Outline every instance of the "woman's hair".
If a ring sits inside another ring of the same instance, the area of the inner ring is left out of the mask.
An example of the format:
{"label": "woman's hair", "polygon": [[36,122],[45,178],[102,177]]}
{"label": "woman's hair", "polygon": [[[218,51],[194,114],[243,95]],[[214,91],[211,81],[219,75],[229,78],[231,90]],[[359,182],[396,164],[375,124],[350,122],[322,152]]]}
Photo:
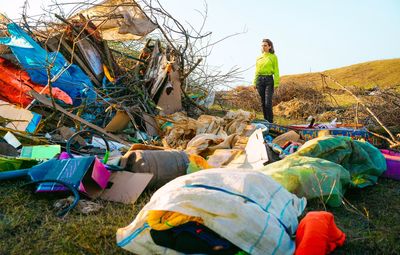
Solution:
{"label": "woman's hair", "polygon": [[268,44],[270,47],[269,53],[270,53],[274,54],[275,52],[273,44],[271,40],[269,39],[263,39],[262,42],[264,42],[268,43]]}

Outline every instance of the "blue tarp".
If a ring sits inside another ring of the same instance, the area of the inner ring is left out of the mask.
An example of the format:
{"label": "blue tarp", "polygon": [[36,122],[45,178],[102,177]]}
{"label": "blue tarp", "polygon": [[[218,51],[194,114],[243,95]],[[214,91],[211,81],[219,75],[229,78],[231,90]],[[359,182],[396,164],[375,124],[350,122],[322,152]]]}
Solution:
{"label": "blue tarp", "polygon": [[71,65],[67,62],[63,55],[57,52],[48,52],[44,49],[27,34],[17,25],[14,23],[7,24],[7,27],[11,37],[6,37],[0,38],[0,44],[8,45],[20,63],[28,73],[32,81],[39,84],[46,85],[48,82],[47,68],[51,65],[50,74],[52,79],[56,76],[60,76],[56,81],[52,82],[52,86],[59,88],[64,91],[73,99],[74,105],[79,105],[82,98],[87,97],[93,101],[95,94],[92,90],[86,87],[93,88],[93,86],[88,76],[81,70],[79,66],[73,64]]}

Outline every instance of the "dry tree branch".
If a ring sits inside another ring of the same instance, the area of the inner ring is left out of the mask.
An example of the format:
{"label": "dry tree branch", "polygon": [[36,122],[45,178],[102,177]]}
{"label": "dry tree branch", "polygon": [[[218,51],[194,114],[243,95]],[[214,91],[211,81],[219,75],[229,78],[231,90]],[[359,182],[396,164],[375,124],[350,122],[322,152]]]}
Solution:
{"label": "dry tree branch", "polygon": [[321,76],[329,79],[337,85],[342,89],[350,94],[357,102],[358,103],[362,105],[367,111],[378,123],[389,135],[391,139],[386,138],[385,140],[386,140],[390,143],[390,147],[393,148],[400,147],[400,143],[392,133],[379,119],[366,104],[353,93],[348,89],[333,78],[331,76],[321,73]]}

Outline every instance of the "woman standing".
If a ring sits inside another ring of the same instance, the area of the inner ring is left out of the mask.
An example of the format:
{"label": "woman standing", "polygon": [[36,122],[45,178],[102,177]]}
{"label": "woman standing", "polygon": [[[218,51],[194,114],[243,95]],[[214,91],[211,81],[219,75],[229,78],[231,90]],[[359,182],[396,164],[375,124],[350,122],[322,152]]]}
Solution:
{"label": "woman standing", "polygon": [[274,87],[278,87],[280,78],[279,75],[278,61],[277,59],[272,41],[268,39],[263,39],[262,44],[262,55],[257,58],[256,63],[256,69],[254,81],[261,99],[264,118],[271,123],[273,123],[272,99],[274,91]]}

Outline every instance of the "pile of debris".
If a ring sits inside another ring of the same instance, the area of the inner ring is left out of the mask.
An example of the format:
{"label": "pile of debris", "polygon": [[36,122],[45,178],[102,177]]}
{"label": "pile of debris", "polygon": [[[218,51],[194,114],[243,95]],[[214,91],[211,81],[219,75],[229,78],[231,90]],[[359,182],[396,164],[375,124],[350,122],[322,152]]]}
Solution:
{"label": "pile of debris", "polygon": [[[242,254],[293,254],[295,247],[292,237],[297,232],[296,240],[298,251],[306,255],[313,245],[310,240],[318,240],[331,250],[343,244],[345,236],[334,224],[333,215],[319,212],[312,213],[299,223],[298,218],[306,208],[306,199],[321,198],[322,203],[340,207],[345,192],[350,187],[363,187],[375,184],[391,159],[396,166],[392,151],[380,151],[365,140],[372,140],[367,130],[340,126],[336,123],[301,125],[284,127],[263,121],[255,121],[255,113],[240,110],[229,112],[223,117],[202,114],[196,119],[190,117],[183,111],[181,97],[188,97],[182,85],[192,68],[187,69],[181,52],[173,45],[157,40],[147,40],[139,52],[121,52],[109,46],[109,40],[134,40],[160,28],[152,22],[134,1],[120,0],[109,0],[66,18],[57,15],[59,22],[44,30],[27,26],[22,27],[4,17],[2,31],[0,65],[0,136],[0,181],[18,178],[27,178],[35,185],[35,192],[71,192],[73,196],[56,203],[59,216],[64,216],[75,207],[86,214],[102,208],[89,201],[82,202],[81,197],[133,204],[146,187],[159,188],[131,224],[117,231],[118,246],[138,254],[173,253]],[[305,232],[305,228],[319,229],[318,234]],[[203,105],[211,105],[209,98],[204,100]],[[193,99],[187,99],[200,109]],[[274,132],[283,133],[274,138]],[[400,144],[392,142],[392,148]]]}
{"label": "pile of debris", "polygon": [[[152,137],[158,135],[153,116],[160,114],[169,114],[182,110],[181,95],[181,77],[183,76],[179,53],[159,40],[148,40],[140,52],[130,51],[131,55],[110,48],[107,40],[131,40],[140,38],[157,28],[133,1],[109,1],[80,12],[69,19],[56,15],[60,22],[45,29],[24,28],[3,16],[1,20],[1,33],[4,37],[0,38],[1,52],[0,60],[1,80],[0,97],[2,106],[0,110],[2,132],[12,131],[18,135],[23,135],[28,139],[34,140],[44,134],[51,136],[64,126],[80,130],[84,126],[96,130],[107,137],[124,144],[143,138],[143,131]],[[131,126],[130,133],[117,134],[126,129]],[[124,65],[117,64],[124,58]]]}
{"label": "pile of debris", "polygon": [[[161,39],[148,39],[140,50],[119,50],[112,47],[122,41],[139,39],[161,27],[151,21],[141,7],[133,1],[121,0],[108,0],[74,14],[68,18],[56,15],[58,22],[43,26],[31,26],[25,21],[19,25],[2,15],[0,27],[1,38],[0,73],[0,133],[1,137],[0,164],[0,180],[24,177],[38,184],[36,192],[72,191],[74,198],[65,201],[71,203],[58,214],[63,215],[78,204],[80,194],[92,199],[97,198],[128,203],[133,203],[146,186],[158,187],[179,176],[202,169],[227,165],[236,159],[244,161],[247,157],[246,149],[253,139],[258,146],[263,145],[262,136],[250,138],[257,126],[250,123],[256,114],[243,111],[229,112],[224,118],[203,114],[197,119],[190,118],[183,110],[182,97],[201,109],[182,89],[182,84],[192,68],[184,65],[185,60],[175,46]],[[211,93],[209,97],[201,99],[204,105],[211,105],[215,94]]]}
{"label": "pile of debris", "polygon": [[[133,203],[153,177],[150,173],[141,175],[121,170],[129,169],[129,161],[120,160],[124,154],[127,160],[132,152],[145,148],[162,148],[161,136],[166,135],[160,128],[159,119],[168,119],[170,114],[183,111],[182,100],[187,95],[182,92],[182,82],[188,75],[187,70],[191,67],[184,64],[183,52],[170,43],[167,38],[147,39],[143,38],[153,31],[163,29],[149,17],[135,1],[121,0],[108,0],[66,17],[55,14],[58,22],[47,22],[44,26],[33,26],[24,18],[20,25],[2,15],[0,21],[0,131],[0,179],[5,180],[20,177],[26,177],[39,184],[36,192],[49,192],[70,190],[74,195],[71,206],[59,213],[64,214],[76,205],[80,194],[92,198],[100,197],[108,200]],[[143,41],[141,48],[120,47],[125,42],[139,39]],[[188,156],[181,152],[184,170],[186,171]],[[106,189],[110,183],[114,183],[111,189]],[[166,158],[174,152],[168,151]]]}

